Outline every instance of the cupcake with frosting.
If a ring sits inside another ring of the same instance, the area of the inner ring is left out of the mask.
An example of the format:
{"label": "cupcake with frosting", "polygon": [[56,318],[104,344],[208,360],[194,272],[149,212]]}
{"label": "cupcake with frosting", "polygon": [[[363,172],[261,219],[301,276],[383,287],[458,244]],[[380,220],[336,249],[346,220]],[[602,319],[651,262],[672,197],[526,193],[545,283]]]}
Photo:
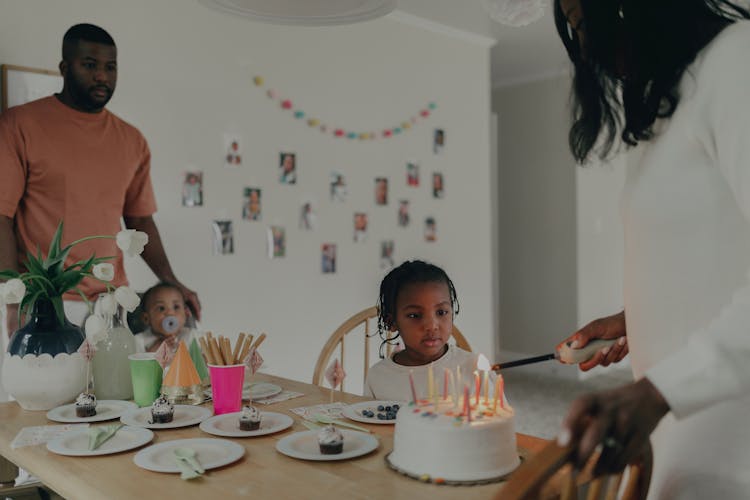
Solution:
{"label": "cupcake with frosting", "polygon": [[152,419],[152,423],[168,423],[173,420],[174,412],[174,405],[168,400],[166,396],[162,394],[154,402],[151,409]]}
{"label": "cupcake with frosting", "polygon": [[242,411],[239,418],[239,422],[240,430],[247,431],[251,431],[256,430],[260,428],[261,419],[261,415],[260,411],[256,408],[252,406],[248,405],[243,407]]}
{"label": "cupcake with frosting", "polygon": [[340,454],[343,450],[343,442],[344,438],[342,433],[333,425],[328,425],[320,430],[317,437],[321,453],[329,455],[332,454]]}
{"label": "cupcake with frosting", "polygon": [[95,395],[90,393],[81,393],[77,398],[75,404],[76,416],[81,418],[90,417],[96,415],[96,407],[97,403]]}

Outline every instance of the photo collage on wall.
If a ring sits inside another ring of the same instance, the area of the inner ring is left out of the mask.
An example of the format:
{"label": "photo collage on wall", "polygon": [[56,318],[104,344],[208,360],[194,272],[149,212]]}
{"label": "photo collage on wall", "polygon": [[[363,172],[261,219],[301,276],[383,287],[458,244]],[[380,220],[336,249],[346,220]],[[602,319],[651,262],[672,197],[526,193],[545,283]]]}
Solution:
{"label": "photo collage on wall", "polygon": [[[211,221],[211,245],[213,255],[231,255],[235,253],[234,223],[230,218],[220,217]],[[190,169],[184,172],[181,181],[181,202],[183,207],[204,207],[204,171]],[[240,220],[251,222],[263,221],[263,185],[246,185],[242,188],[241,209],[238,214]],[[280,148],[276,168],[279,185],[298,185],[298,153]],[[239,133],[223,133],[223,166],[232,169],[244,168],[242,138]],[[287,255],[286,228],[275,224],[267,227],[267,254],[270,259],[280,259]],[[305,232],[314,232],[319,226],[315,197],[300,198],[298,230]],[[348,200],[347,178],[342,171],[332,170],[329,174],[329,202],[335,204],[346,204]],[[358,245],[368,242],[369,216],[366,210],[353,211],[352,241]],[[329,241],[321,243],[321,274],[334,274],[337,270],[337,242]],[[389,205],[390,190],[389,177],[375,175],[373,189],[373,206],[384,207]],[[406,197],[392,201],[396,209],[396,227],[405,228],[412,226],[411,215],[411,201]],[[379,267],[386,270],[395,266],[395,239],[380,240]],[[406,187],[412,189],[421,188],[421,162],[411,159],[404,162]],[[433,199],[442,199],[446,193],[443,172],[433,172],[427,174],[431,180],[430,191]],[[422,239],[426,242],[437,242],[437,223],[434,216],[425,216],[422,228]],[[432,135],[432,152],[437,155],[444,153],[446,133],[443,128],[435,128]]]}

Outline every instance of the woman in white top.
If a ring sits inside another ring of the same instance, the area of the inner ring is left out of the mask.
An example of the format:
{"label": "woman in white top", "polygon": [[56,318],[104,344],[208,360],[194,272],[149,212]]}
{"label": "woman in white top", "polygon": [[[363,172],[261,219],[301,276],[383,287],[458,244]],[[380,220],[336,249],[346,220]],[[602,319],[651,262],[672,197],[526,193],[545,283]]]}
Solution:
{"label": "woman in white top", "polygon": [[572,154],[582,164],[592,152],[605,157],[619,142],[642,149],[639,163],[629,166],[621,207],[625,233],[624,312],[591,323],[569,338],[582,346],[594,338],[620,338],[615,346],[600,353],[582,368],[619,361],[629,350],[636,382],[615,390],[590,395],[573,402],[557,441],[577,443],[578,461],[584,461],[600,443],[604,445],[599,467],[619,470],[650,438],[655,451],[650,498],[747,498],[750,494],[750,364],[750,191],[750,30],[749,13],[724,0],[555,0],[555,14],[558,31],[575,66],[573,122],[569,137]]}

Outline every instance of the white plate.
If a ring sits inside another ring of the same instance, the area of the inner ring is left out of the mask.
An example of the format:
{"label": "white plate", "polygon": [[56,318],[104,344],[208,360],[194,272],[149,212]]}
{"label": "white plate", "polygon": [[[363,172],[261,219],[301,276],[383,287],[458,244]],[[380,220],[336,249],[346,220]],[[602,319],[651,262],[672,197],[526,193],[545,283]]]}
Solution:
{"label": "white plate", "polygon": [[[383,411],[379,412],[377,409],[378,406],[391,406],[394,404],[398,404],[401,410],[408,405],[408,403],[397,401],[367,401],[365,402],[351,404],[343,408],[342,415],[352,420],[370,424],[382,424],[391,425],[395,424],[395,420],[382,420],[377,418],[377,413],[384,413]],[[373,412],[375,416],[373,417],[366,417],[361,413],[365,410],[369,410]]]}
{"label": "white plate", "polygon": [[[248,401],[252,395],[252,400],[255,401],[277,395],[282,392],[283,388],[278,385],[270,383],[258,382],[243,386],[242,399]],[[204,396],[210,400],[212,397],[212,393],[210,388],[204,391]]]}
{"label": "white plate", "polygon": [[138,452],[133,459],[134,463],[139,467],[156,472],[175,473],[181,472],[175,461],[174,450],[179,447],[185,447],[193,449],[196,453],[196,458],[204,469],[208,470],[230,464],[240,459],[245,454],[245,447],[228,440],[211,438],[193,438],[168,441],[150,446]]}
{"label": "white plate", "polygon": [[134,449],[150,442],[154,436],[153,432],[145,428],[126,426],[119,429],[116,434],[106,441],[96,450],[88,450],[88,429],[67,432],[48,442],[47,449],[54,453],[71,456],[92,456],[112,454]]}
{"label": "white plate", "polygon": [[49,420],[64,423],[78,423],[103,421],[116,419],[125,413],[139,407],[134,403],[129,401],[117,400],[101,400],[97,402],[96,411],[96,415],[88,417],[77,417],[74,403],[57,407],[49,410],[46,416]]}
{"label": "white plate", "polygon": [[293,422],[292,418],[284,414],[272,412],[261,412],[261,423],[259,429],[250,431],[239,430],[239,417],[242,412],[231,413],[214,416],[202,422],[199,427],[203,431],[210,434],[227,437],[249,437],[260,436],[274,433],[288,428],[292,426]]}
{"label": "white plate", "polygon": [[282,392],[283,388],[278,385],[264,382],[259,382],[255,383],[251,383],[248,387],[248,385],[243,386],[243,400],[249,400],[251,395],[253,401],[277,395]]}
{"label": "white plate", "polygon": [[150,423],[152,418],[151,411],[151,406],[137,409],[124,414],[120,419],[124,424],[154,429],[164,429],[184,427],[195,425],[210,417],[212,414],[210,409],[198,406],[188,405],[174,405],[174,416],[172,421],[167,423]]}
{"label": "white plate", "polygon": [[294,458],[318,461],[332,461],[348,459],[366,454],[378,448],[379,444],[377,439],[373,435],[361,432],[339,429],[344,437],[343,451],[339,454],[324,454],[320,452],[317,436],[319,431],[309,431],[296,433],[286,436],[277,442],[276,449],[283,454]]}

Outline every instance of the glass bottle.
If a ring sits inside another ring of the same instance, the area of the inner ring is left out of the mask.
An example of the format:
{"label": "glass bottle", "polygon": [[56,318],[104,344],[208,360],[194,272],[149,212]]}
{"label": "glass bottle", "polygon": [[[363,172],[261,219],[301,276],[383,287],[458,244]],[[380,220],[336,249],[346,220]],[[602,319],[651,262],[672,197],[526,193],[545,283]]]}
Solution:
{"label": "glass bottle", "polygon": [[134,336],[127,325],[126,313],[123,307],[117,304],[114,314],[108,312],[101,302],[108,301],[114,302],[112,297],[107,297],[108,294],[100,294],[96,310],[101,311],[107,326],[106,337],[95,345],[96,351],[92,362],[95,396],[101,400],[129,400],[133,398],[133,390],[128,356],[135,353],[135,341]]}

